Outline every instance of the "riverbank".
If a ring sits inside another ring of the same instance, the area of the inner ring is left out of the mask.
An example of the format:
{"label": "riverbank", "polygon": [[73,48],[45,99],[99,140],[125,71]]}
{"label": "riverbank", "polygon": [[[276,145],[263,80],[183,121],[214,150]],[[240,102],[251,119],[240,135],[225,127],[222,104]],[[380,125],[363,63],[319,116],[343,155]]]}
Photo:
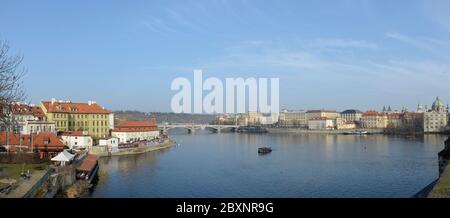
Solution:
{"label": "riverbank", "polygon": [[436,182],[434,186],[430,191],[427,197],[430,198],[449,198],[450,196],[450,169],[447,168],[441,176]]}
{"label": "riverbank", "polygon": [[135,155],[158,150],[163,149],[169,148],[175,145],[176,143],[174,140],[170,139],[160,144],[152,146],[146,146],[131,148],[123,148],[116,152],[108,152],[107,149],[99,148],[99,146],[93,147],[90,151],[89,149],[89,153],[95,155],[99,157],[122,156],[127,155]]}
{"label": "riverbank", "polygon": [[[282,133],[286,133],[305,134],[344,134],[350,131],[355,131],[355,130],[313,130],[297,128],[267,128],[268,132],[271,133],[275,133],[277,134]],[[381,134],[385,133],[383,129],[356,129],[357,132],[358,131],[367,131],[368,134]]]}

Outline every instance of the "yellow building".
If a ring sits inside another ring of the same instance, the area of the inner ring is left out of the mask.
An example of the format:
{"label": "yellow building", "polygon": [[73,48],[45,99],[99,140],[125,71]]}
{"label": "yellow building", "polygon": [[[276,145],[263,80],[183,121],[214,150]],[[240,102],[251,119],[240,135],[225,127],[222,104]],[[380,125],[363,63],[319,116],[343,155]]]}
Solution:
{"label": "yellow building", "polygon": [[109,131],[113,126],[113,114],[109,111],[99,105],[95,102],[91,101],[87,103],[75,103],[68,101],[57,101],[53,98],[52,101],[42,102],[40,106],[48,120],[56,122],[56,131],[87,131],[93,138],[100,138],[109,136]]}

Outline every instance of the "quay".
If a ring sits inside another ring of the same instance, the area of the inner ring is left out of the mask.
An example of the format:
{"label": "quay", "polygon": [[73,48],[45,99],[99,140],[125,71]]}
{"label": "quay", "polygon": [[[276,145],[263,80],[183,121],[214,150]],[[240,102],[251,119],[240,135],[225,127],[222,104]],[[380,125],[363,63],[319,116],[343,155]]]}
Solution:
{"label": "quay", "polygon": [[268,132],[271,133],[278,133],[276,134],[284,133],[303,134],[345,134],[350,131],[366,131],[368,135],[369,134],[381,134],[385,133],[383,129],[366,129],[342,130],[313,130],[298,128],[267,128]]}
{"label": "quay", "polygon": [[106,146],[96,146],[92,147],[89,151],[90,153],[99,157],[121,156],[128,155],[135,155],[158,150],[163,149],[169,148],[175,145],[177,143],[173,140],[169,139],[161,143],[153,145],[141,145],[136,147],[126,148],[122,148],[115,152],[110,152]]}
{"label": "quay", "polygon": [[450,198],[450,168],[447,166],[450,162],[450,136],[445,142],[445,149],[438,153],[439,159],[439,178],[427,186],[414,196],[416,198]]}

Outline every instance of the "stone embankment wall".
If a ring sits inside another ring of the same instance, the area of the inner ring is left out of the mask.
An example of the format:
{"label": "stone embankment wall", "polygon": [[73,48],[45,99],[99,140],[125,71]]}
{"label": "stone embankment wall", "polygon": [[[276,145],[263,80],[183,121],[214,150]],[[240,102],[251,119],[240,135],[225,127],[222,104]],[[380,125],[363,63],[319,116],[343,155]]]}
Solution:
{"label": "stone embankment wall", "polygon": [[[270,134],[271,133],[289,133],[308,134],[343,134],[349,132],[356,131],[354,130],[312,130],[296,128],[267,128]],[[366,131],[371,134],[385,133],[383,129],[357,129],[357,131]]]}
{"label": "stone embankment wall", "polygon": [[43,177],[42,182],[35,187],[36,191],[28,197],[51,198],[55,197],[56,194],[61,191],[74,184],[76,180],[76,172],[75,167],[71,165],[71,166],[60,167],[56,168],[57,167],[51,167],[51,173],[47,176]]}
{"label": "stone embankment wall", "polygon": [[131,155],[136,154],[140,154],[161,149],[168,148],[174,145],[175,145],[175,141],[171,140],[167,140],[166,142],[157,145],[151,146],[141,146],[133,148],[127,148],[121,149],[117,152],[109,153],[106,147],[107,146],[95,146],[89,149],[89,153],[100,157],[114,156]]}
{"label": "stone embankment wall", "polygon": [[428,195],[429,198],[450,198],[450,169],[448,165],[450,161],[450,136],[445,142],[445,149],[438,153],[439,157],[439,178],[436,182],[436,183]]}

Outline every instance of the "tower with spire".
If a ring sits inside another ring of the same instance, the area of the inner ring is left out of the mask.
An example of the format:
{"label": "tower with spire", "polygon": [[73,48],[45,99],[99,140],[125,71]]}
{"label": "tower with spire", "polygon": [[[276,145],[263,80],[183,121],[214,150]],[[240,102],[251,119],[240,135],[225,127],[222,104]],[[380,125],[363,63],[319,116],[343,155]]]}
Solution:
{"label": "tower with spire", "polygon": [[422,104],[418,103],[416,111],[418,113],[424,113],[425,112]]}

